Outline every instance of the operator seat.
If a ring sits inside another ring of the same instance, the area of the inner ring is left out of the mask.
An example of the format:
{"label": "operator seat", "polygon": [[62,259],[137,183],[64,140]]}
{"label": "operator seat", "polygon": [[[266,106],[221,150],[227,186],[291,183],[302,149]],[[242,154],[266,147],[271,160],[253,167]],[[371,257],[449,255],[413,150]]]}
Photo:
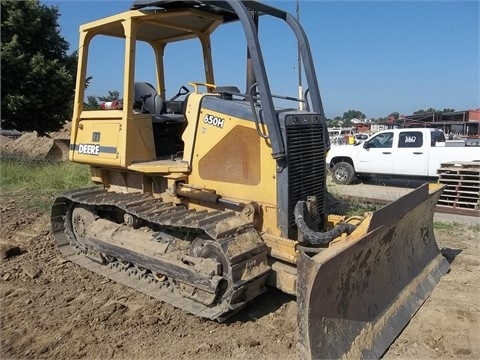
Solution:
{"label": "operator seat", "polygon": [[145,102],[143,109],[146,113],[150,113],[152,116],[152,122],[155,123],[180,122],[184,122],[185,118],[183,114],[166,114],[164,109],[165,105],[164,99],[157,93],[155,88],[152,84],[145,82],[134,82],[134,100],[137,108],[141,104],[142,104],[145,98]]}
{"label": "operator seat", "polygon": [[152,115],[160,115],[162,111],[163,101],[162,97],[158,95],[153,85],[149,83],[145,82],[134,82],[134,100],[137,106],[143,103],[145,97],[145,103],[142,108]]}
{"label": "operator seat", "polygon": [[181,136],[186,127],[187,123],[185,119],[183,106],[180,113],[176,113],[170,112],[168,102],[165,102],[161,96],[157,94],[156,90],[150,83],[144,82],[134,82],[134,108],[138,109],[142,108],[142,113],[150,114],[152,119],[152,127],[154,139],[155,153],[157,158],[179,154],[183,152],[184,144]]}

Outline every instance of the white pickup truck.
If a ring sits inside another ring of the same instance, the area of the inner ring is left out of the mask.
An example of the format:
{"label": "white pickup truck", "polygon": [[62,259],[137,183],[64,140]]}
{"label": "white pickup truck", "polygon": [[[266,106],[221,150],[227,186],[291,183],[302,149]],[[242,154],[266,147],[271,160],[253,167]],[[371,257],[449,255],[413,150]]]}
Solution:
{"label": "white pickup truck", "polygon": [[[380,131],[361,144],[331,147],[326,160],[331,171],[334,182],[340,184],[351,184],[357,176],[360,180],[374,176],[391,177],[432,178],[438,177],[437,171],[442,163],[454,161],[480,161],[480,146],[467,146],[466,142],[461,144],[457,143],[453,146],[448,146],[445,140],[445,136],[442,130],[427,128],[410,128],[406,129],[396,129]],[[478,142],[471,144],[478,145]]]}

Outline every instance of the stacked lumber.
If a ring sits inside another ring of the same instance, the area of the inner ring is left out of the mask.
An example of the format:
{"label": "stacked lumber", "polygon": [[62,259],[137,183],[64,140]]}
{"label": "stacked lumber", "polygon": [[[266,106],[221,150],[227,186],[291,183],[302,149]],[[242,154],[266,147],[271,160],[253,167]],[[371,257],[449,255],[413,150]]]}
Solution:
{"label": "stacked lumber", "polygon": [[438,182],[446,185],[446,186],[436,206],[460,209],[464,209],[468,211],[476,212],[480,211],[480,161],[474,161],[472,162],[453,162],[443,163],[437,173],[439,178]]}

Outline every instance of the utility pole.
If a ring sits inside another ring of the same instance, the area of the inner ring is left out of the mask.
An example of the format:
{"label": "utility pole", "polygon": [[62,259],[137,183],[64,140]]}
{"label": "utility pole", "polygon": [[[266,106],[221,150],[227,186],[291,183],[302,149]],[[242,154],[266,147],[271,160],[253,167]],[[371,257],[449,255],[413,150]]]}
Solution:
{"label": "utility pole", "polygon": [[[300,43],[298,46],[298,97],[300,101],[299,102],[299,110],[304,110],[303,94],[302,83],[302,63],[301,56]],[[300,5],[299,0],[297,0],[296,3],[296,13],[297,21],[300,22]]]}

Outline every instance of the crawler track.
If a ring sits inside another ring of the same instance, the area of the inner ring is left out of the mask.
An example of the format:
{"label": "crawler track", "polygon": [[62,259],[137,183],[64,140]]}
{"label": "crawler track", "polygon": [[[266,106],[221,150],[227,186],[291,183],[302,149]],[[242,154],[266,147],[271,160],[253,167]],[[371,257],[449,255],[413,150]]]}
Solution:
{"label": "crawler track", "polygon": [[[265,283],[269,270],[267,263],[267,248],[249,220],[233,212],[188,210],[184,207],[162,201],[140,193],[116,193],[97,188],[88,188],[65,193],[55,199],[51,215],[52,231],[60,251],[66,259],[92,271],[198,316],[222,321],[244,307],[247,303],[265,290]],[[94,223],[85,225],[85,241],[78,241],[72,220],[72,211],[76,206],[89,209],[97,215]],[[154,251],[149,253],[149,247],[166,249],[176,241],[188,245],[186,250],[162,254]],[[132,246],[139,246],[140,242],[132,239],[143,236],[146,232],[153,235],[146,245],[144,253],[131,251]],[[116,232],[134,235],[126,238],[131,247],[122,247],[116,239]],[[127,216],[136,226],[111,220],[120,213]],[[99,229],[105,229],[111,236],[105,236]]]}

